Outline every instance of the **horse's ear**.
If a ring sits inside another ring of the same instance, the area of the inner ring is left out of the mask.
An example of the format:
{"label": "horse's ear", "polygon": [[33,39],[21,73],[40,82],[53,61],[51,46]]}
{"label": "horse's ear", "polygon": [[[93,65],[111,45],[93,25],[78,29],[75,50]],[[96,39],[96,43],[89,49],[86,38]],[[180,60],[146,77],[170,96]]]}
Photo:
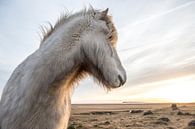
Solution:
{"label": "horse's ear", "polygon": [[92,5],[90,4],[89,3],[89,8],[92,12],[93,15],[95,15],[95,11]]}
{"label": "horse's ear", "polygon": [[106,17],[108,13],[109,9],[108,7],[107,9],[101,12],[101,14],[102,18]]}

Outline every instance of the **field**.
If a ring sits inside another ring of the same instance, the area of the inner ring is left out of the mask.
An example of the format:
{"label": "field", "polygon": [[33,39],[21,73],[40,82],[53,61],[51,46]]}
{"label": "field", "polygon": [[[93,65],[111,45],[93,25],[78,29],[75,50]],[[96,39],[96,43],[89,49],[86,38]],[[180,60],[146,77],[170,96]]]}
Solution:
{"label": "field", "polygon": [[195,104],[179,104],[175,105],[178,107],[172,107],[172,104],[74,104],[76,105],[72,105],[72,110],[71,117],[69,123],[69,129],[195,129],[195,115]]}

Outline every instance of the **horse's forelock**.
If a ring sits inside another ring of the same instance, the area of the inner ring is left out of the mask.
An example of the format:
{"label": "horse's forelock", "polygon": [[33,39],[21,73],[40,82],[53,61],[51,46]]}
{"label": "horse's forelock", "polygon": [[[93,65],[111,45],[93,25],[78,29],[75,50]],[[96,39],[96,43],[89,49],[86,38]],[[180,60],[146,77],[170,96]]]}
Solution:
{"label": "horse's forelock", "polygon": [[[96,13],[102,13],[98,10],[94,10],[92,6],[91,5],[89,9],[86,8],[76,13],[71,15],[69,11],[65,11],[67,12],[61,14],[59,20],[54,24],[56,25],[52,25],[49,21],[48,24],[50,26],[41,26],[41,28],[40,26],[42,35],[41,46],[45,40],[58,28],[67,21],[76,17],[83,16],[84,16],[88,15],[89,16],[85,18],[94,17]],[[110,31],[109,36],[110,37],[108,37],[111,42],[113,46],[115,46],[117,39],[117,34],[116,29],[112,21],[112,17],[108,15],[106,15],[101,19],[105,21]]]}

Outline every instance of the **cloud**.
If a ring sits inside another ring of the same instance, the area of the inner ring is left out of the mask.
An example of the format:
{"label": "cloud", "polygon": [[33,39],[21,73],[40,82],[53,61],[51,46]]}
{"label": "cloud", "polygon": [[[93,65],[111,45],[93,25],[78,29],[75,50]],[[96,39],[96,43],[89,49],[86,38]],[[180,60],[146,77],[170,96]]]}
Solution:
{"label": "cloud", "polygon": [[[11,73],[18,64],[39,47],[39,38],[37,32],[40,25],[45,23],[45,21],[51,21],[53,25],[62,11],[66,8],[74,12],[79,10],[89,3],[93,5],[96,8],[103,9],[109,7],[109,8],[119,32],[119,40],[117,48],[120,57],[127,71],[128,77],[128,81],[124,88],[123,88],[126,94],[121,89],[114,91],[111,93],[107,93],[98,86],[90,79],[85,80],[78,85],[80,86],[76,88],[72,99],[81,101],[89,99],[104,100],[105,98],[110,99],[116,95],[115,99],[126,99],[125,95],[128,94],[135,96],[143,92],[140,87],[145,83],[149,84],[166,80],[190,75],[194,74],[195,60],[195,27],[195,19],[194,15],[195,11],[195,2],[192,0],[150,0],[152,1],[144,0],[140,1],[134,0],[130,1],[124,0],[123,2],[98,0],[100,1],[82,0],[83,1],[62,0],[51,1],[43,0],[22,0],[14,1],[8,0],[5,2],[0,1],[0,17],[2,17],[0,24],[0,75],[0,88],[2,88],[8,79]],[[148,85],[143,90],[148,90],[155,89],[156,85],[149,88],[152,85]]]}
{"label": "cloud", "polygon": [[194,44],[195,38],[193,35],[195,32],[195,28],[192,26],[195,26],[195,19],[192,12],[195,12],[195,2],[188,2],[171,9],[160,12],[154,16],[150,16],[141,20],[135,21],[125,27],[120,31],[121,35],[121,42],[125,46],[120,45],[119,53],[123,60],[125,66],[128,72],[128,83],[125,85],[135,85],[150,82],[169,79],[192,74],[194,73],[195,61],[194,62],[195,54],[195,48]]}

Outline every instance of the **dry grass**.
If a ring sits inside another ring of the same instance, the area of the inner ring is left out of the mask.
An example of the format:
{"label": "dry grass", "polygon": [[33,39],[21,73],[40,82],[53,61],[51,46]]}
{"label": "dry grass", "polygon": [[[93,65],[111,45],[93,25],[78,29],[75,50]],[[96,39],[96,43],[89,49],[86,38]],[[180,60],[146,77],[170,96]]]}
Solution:
{"label": "dry grass", "polygon": [[[191,128],[195,128],[195,127],[188,127],[188,123],[192,120],[195,120],[195,104],[177,104],[178,108],[176,111],[171,108],[171,104],[103,104],[99,105],[91,104],[86,105],[82,104],[84,105],[72,105],[72,113],[69,124],[70,125],[70,129],[102,129],[178,129]],[[144,115],[145,111],[146,112],[150,110],[153,114]],[[182,112],[184,114],[178,114],[178,112]],[[139,110],[137,113],[135,112]],[[133,109],[133,112],[129,112],[132,111]]]}

